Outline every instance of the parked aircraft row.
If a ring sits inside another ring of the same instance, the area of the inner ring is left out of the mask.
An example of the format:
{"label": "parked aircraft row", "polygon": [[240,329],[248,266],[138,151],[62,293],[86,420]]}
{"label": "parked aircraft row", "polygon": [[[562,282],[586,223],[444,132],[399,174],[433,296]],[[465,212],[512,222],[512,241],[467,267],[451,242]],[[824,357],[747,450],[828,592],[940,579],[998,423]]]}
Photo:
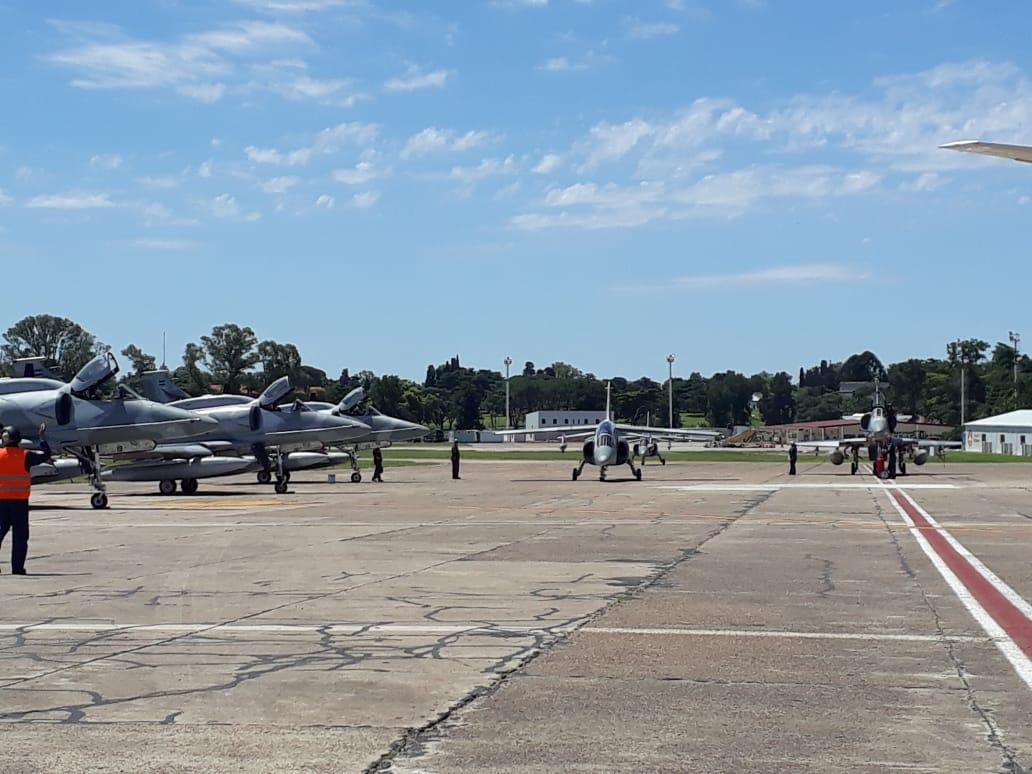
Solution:
{"label": "parked aircraft row", "polygon": [[107,353],[89,361],[69,383],[40,375],[0,379],[0,425],[17,427],[29,446],[38,446],[43,431],[56,457],[52,462],[32,468],[33,483],[47,483],[86,474],[93,490],[91,505],[95,508],[107,507],[107,481],[157,481],[162,494],[172,494],[178,487],[187,493],[197,492],[199,479],[255,471],[261,484],[275,480],[275,492],[285,492],[291,471],[352,463],[352,481],[361,481],[357,460],[358,449],[421,437],[428,428],[381,414],[371,407],[363,409],[364,393],[358,388],[338,404],[296,401],[285,403],[294,389],[286,376],[275,381],[257,398],[219,395],[190,398],[173,384],[164,370],[144,375],[145,397],[120,384],[114,398],[101,398],[99,389],[119,372],[115,357]]}

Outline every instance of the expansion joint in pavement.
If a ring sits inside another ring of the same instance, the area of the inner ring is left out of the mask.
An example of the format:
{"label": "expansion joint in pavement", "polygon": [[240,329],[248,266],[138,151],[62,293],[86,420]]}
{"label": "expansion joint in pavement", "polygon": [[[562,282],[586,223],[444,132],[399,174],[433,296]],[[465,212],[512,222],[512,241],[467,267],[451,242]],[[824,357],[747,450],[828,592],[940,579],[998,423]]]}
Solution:
{"label": "expansion joint in pavement", "polygon": [[617,606],[639,597],[684,563],[700,553],[703,546],[718,537],[739,520],[761,505],[776,492],[772,491],[761,493],[740,512],[722,521],[693,546],[682,550],[673,560],[662,565],[638,584],[619,593],[598,610],[576,622],[548,635],[541,635],[538,643],[525,651],[522,657],[507,659],[511,667],[490,684],[477,687],[462,697],[443,712],[420,727],[410,729],[390,746],[384,754],[365,769],[365,774],[374,774],[392,770],[394,762],[403,758],[414,759],[423,755],[431,744],[444,738],[448,728],[462,710],[480,699],[492,696],[534,661],[566,641],[579,630],[603,617]]}
{"label": "expansion joint in pavement", "polygon": [[888,532],[902,570],[907,577],[914,583],[933,619],[940,642],[964,689],[968,706],[981,722],[985,729],[986,739],[991,747],[1001,754],[1003,770],[1009,774],[1024,774],[1025,770],[1018,761],[1016,752],[1003,741],[1004,734],[988,710],[981,705],[969,679],[965,663],[956,651],[958,643],[949,637],[945,632],[940,614],[907,559],[905,550],[893,527],[885,517],[880,498],[875,493],[874,502],[876,513]]}

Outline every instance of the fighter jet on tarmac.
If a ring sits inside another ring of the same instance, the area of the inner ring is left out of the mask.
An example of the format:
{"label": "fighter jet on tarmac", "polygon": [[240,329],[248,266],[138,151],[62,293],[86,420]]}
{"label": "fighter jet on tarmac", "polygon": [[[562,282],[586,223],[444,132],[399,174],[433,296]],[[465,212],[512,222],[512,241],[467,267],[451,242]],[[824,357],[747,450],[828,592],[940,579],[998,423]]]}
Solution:
{"label": "fighter jet on tarmac", "polygon": [[[161,494],[175,493],[177,478],[184,493],[191,494],[197,491],[197,479],[258,470],[261,483],[269,483],[275,474],[275,492],[286,492],[290,470],[310,467],[319,460],[312,459],[311,449],[321,449],[328,444],[345,442],[367,434],[370,429],[359,421],[311,409],[299,401],[284,405],[278,405],[293,389],[287,376],[271,383],[257,399],[244,396],[207,396],[232,400],[218,402],[201,398],[187,398],[166,405],[183,410],[188,410],[213,421],[213,425],[202,434],[188,438],[174,439],[141,453],[130,452],[118,458],[137,461],[120,466],[106,473],[111,480],[130,481],[158,481]],[[153,395],[153,385],[145,377],[144,390]],[[292,465],[292,458],[297,458],[297,465]]]}
{"label": "fighter jet on tarmac", "polygon": [[[94,490],[90,503],[95,508],[105,508],[108,502],[100,460],[102,456],[134,450],[154,448],[157,441],[170,438],[188,438],[204,432],[214,421],[188,411],[145,400],[123,386],[115,399],[100,399],[99,388],[118,373],[118,364],[109,353],[98,356],[85,365],[69,383],[37,378],[0,380],[0,424],[15,426],[30,443],[38,437],[38,428],[44,423],[47,428],[47,440],[54,451],[73,455],[78,461],[79,473],[86,473]],[[66,460],[59,460],[39,472],[39,480],[54,480],[72,475],[73,464]]]}
{"label": "fighter jet on tarmac", "polygon": [[[940,455],[946,448],[961,448],[961,442],[943,441],[896,435],[897,417],[895,410],[882,402],[879,388],[876,381],[872,410],[861,417],[859,426],[865,435],[838,440],[797,442],[797,446],[818,449],[832,449],[830,461],[837,466],[843,463],[847,455],[851,455],[851,474],[855,475],[859,468],[859,449],[867,446],[869,459],[874,460],[881,453],[887,453],[890,446],[895,446],[899,457],[899,472],[906,476],[906,464],[908,458],[917,466],[925,465],[931,450]],[[889,474],[885,470],[883,478]]]}
{"label": "fighter jet on tarmac", "polygon": [[965,140],[948,143],[938,146],[943,149],[1001,157],[1032,164],[1032,146],[1026,146],[988,142],[977,140]]}
{"label": "fighter jet on tarmac", "polygon": [[573,469],[572,480],[577,481],[587,463],[600,467],[599,480],[605,481],[608,468],[614,465],[628,465],[636,479],[640,481],[642,476],[641,469],[635,467],[629,441],[644,441],[646,445],[653,444],[655,439],[685,440],[712,440],[720,435],[716,432],[690,429],[670,429],[660,430],[656,428],[617,423],[612,421],[610,387],[607,382],[606,407],[606,418],[595,426],[574,426],[559,428],[549,428],[495,431],[499,435],[510,437],[533,435],[561,435],[560,449],[564,449],[567,439],[586,439],[582,448],[582,458],[579,466]]}

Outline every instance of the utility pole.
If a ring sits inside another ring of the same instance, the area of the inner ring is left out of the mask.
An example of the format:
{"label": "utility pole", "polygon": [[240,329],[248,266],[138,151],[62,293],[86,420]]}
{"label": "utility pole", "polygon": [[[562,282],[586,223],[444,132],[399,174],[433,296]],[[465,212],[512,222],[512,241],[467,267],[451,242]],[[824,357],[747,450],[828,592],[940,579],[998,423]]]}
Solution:
{"label": "utility pole", "polygon": [[506,356],[504,363],[506,368],[505,385],[505,390],[506,398],[505,402],[506,420],[506,429],[511,429],[510,410],[510,387],[509,383],[510,371],[510,367],[513,361],[510,356]]}
{"label": "utility pole", "polygon": [[1016,332],[1009,332],[1009,338],[1013,346],[1014,353],[1013,354],[1014,359],[1013,364],[1014,393],[1015,401],[1017,401],[1018,395],[1018,347],[1020,340],[1020,334]]}
{"label": "utility pole", "polygon": [[672,371],[672,366],[675,359],[675,354],[669,354],[666,359],[668,363],[668,412],[669,428],[674,429],[673,414],[673,394]]}

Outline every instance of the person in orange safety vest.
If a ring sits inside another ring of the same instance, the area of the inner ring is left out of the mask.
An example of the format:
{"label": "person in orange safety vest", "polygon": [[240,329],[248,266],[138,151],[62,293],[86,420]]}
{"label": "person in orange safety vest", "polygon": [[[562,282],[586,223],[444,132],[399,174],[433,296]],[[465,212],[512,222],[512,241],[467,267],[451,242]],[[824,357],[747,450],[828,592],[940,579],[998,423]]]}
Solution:
{"label": "person in orange safety vest", "polygon": [[45,423],[39,430],[41,452],[27,451],[19,446],[22,439],[19,429],[5,426],[0,437],[0,546],[9,531],[13,533],[11,557],[12,573],[18,575],[26,575],[25,565],[29,535],[29,513],[28,504],[31,488],[31,468],[50,459],[50,449],[45,439]]}

